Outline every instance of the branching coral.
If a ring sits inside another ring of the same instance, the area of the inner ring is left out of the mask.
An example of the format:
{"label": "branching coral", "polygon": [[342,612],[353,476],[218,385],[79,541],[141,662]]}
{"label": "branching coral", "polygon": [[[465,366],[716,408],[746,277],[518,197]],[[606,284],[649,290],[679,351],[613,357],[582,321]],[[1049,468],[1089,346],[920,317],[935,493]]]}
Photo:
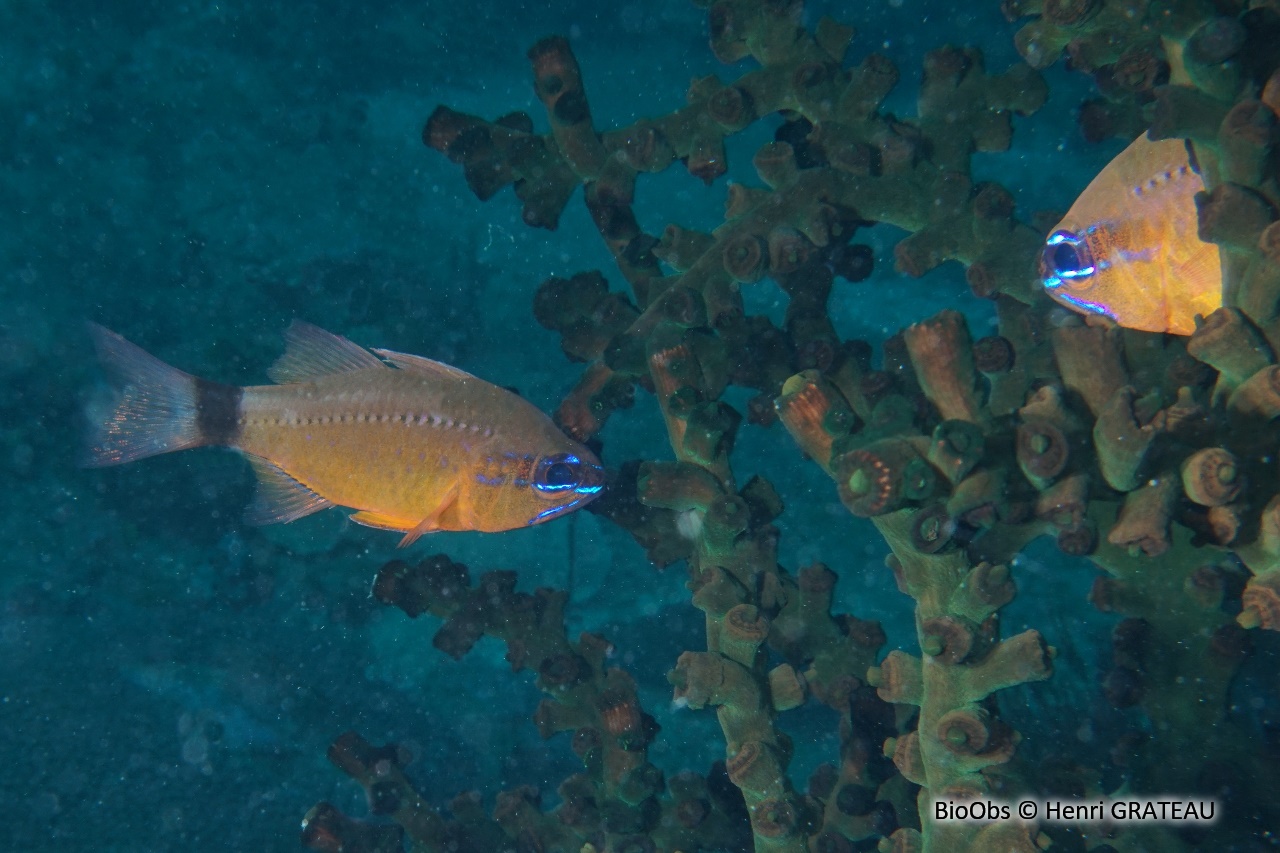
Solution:
{"label": "branching coral", "polygon": [[[991,75],[975,49],[945,47],[928,54],[915,117],[891,116],[880,107],[899,75],[885,57],[847,58],[852,29],[826,18],[807,30],[798,1],[720,0],[709,6],[711,49],[722,61],[754,60],[737,80],[696,79],[682,108],[617,129],[595,127],[581,70],[566,39],[545,38],[528,53],[551,131],[541,135],[523,113],[491,121],[438,107],[422,138],[457,164],[482,201],[511,184],[529,225],[551,229],[578,189],[631,294],[612,291],[598,272],[543,282],[534,315],[585,370],[556,415],[566,431],[586,441],[648,391],[662,414],[672,459],[622,464],[599,514],[625,527],[660,565],[687,558],[692,602],[705,616],[706,648],[682,653],[669,676],[679,703],[715,711],[725,738],[725,775],[740,794],[728,798],[716,775],[663,780],[643,752],[654,732],[627,675],[605,667],[598,637],[570,642],[559,629],[562,594],[515,594],[512,575],[487,574],[476,587],[446,558],[386,567],[376,593],[412,615],[428,611],[446,620],[434,643],[458,657],[484,632],[506,640],[514,669],[533,668],[547,696],[535,717],[543,735],[569,730],[587,771],[565,783],[553,821],[528,790],[504,795],[492,821],[471,801],[455,802],[452,824],[417,800],[393,757],[348,736],[335,745],[335,761],[368,788],[371,803],[426,850],[461,831],[528,841],[529,849],[720,849],[748,836],[758,851],[852,851],[879,837],[880,850],[1038,851],[1067,837],[1035,823],[962,824],[934,820],[933,802],[1031,794],[1050,784],[1027,763],[1000,701],[1051,675],[1056,652],[1034,628],[1004,637],[1000,611],[1013,600],[1019,552],[1040,535],[1103,569],[1091,600],[1103,611],[1124,615],[1099,693],[1117,707],[1142,709],[1109,758],[1097,757],[1066,786],[1079,796],[1108,793],[1120,773],[1132,791],[1212,792],[1239,815],[1210,829],[1215,846],[1234,843],[1277,816],[1254,789],[1270,790],[1278,761],[1228,709],[1233,679],[1250,652],[1249,628],[1280,629],[1280,501],[1273,421],[1280,413],[1280,186],[1275,175],[1280,61],[1258,41],[1280,31],[1280,18],[1265,4],[1247,11],[1230,3],[1006,2],[1009,19],[1034,15],[1015,40],[1032,67],[1045,68],[1066,52],[1074,68],[1094,74],[1101,96],[1081,112],[1087,136],[1139,132],[1191,139],[1208,189],[1198,200],[1201,237],[1222,247],[1225,303],[1184,340],[1059,317],[1039,294],[1034,270],[1044,234],[1015,218],[1009,191],[971,178],[971,154],[1009,148],[1013,115],[1033,113],[1047,96],[1043,80],[1027,65]],[[898,588],[914,600],[919,656],[897,649],[877,663],[879,627],[830,612],[835,574],[819,563],[792,574],[776,563],[778,495],[763,478],[739,484],[731,453],[743,420],[760,428],[779,420],[803,453],[829,475],[850,514],[870,519],[887,543]],[[875,221],[907,230],[895,249],[897,269],[913,277],[958,260],[974,293],[994,301],[998,333],[975,340],[961,314],[946,309],[887,340],[877,369],[868,343],[840,340],[825,307],[835,280],[866,277],[871,253],[850,240]],[[680,163],[706,183],[727,172],[725,138],[774,113],[783,123],[752,160],[762,186],[730,185],[724,223],[707,233],[673,222],[653,237],[632,211],[644,175]],[[786,772],[795,747],[784,730],[785,713],[812,698],[841,714],[841,752],[801,789]],[[394,836],[319,807],[308,822],[317,849],[381,849]],[[782,328],[745,310],[741,289],[772,279],[790,300]],[[1114,842],[1176,849],[1185,839],[1169,828],[1120,832]],[[730,385],[755,392],[744,415],[724,400]],[[1146,746],[1130,756],[1121,748],[1146,726]],[[1227,775],[1253,780],[1250,789],[1223,784]]]}
{"label": "branching coral", "polygon": [[407,837],[417,849],[433,851],[483,851],[504,849],[512,840],[535,839],[549,849],[578,850],[589,844],[600,850],[707,849],[732,841],[743,830],[741,798],[728,797],[721,767],[706,778],[685,772],[669,780],[647,760],[647,748],[657,732],[656,722],[640,706],[633,679],[621,669],[607,665],[610,644],[598,635],[584,634],[574,643],[565,635],[563,621],[565,593],[542,588],[531,594],[516,592],[514,572],[489,571],[473,586],[467,568],[439,554],[413,566],[397,561],[385,565],[375,580],[374,597],[414,618],[427,612],[444,621],[433,640],[434,647],[460,660],[483,635],[504,640],[513,671],[532,670],[545,697],[533,719],[544,739],[566,731],[585,769],[559,785],[560,804],[550,813],[543,811],[536,791],[524,789],[503,793],[491,818],[472,796],[460,796],[450,804],[453,819],[446,819],[415,792],[394,746],[374,748],[353,732],[342,735],[330,749],[330,760],[364,786],[372,813],[390,818],[400,829],[394,833],[343,817],[329,804],[319,804],[304,821],[304,843],[317,850],[383,850],[389,838]]}

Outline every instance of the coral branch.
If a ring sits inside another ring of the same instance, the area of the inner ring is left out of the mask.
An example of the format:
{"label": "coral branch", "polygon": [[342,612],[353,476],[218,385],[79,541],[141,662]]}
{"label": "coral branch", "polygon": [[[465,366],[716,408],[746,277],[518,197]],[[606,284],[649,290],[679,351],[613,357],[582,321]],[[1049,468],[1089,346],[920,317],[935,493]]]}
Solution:
{"label": "coral branch", "polygon": [[[1014,39],[1029,65],[992,75],[975,49],[947,47],[928,52],[915,116],[890,115],[882,106],[901,74],[884,56],[846,57],[853,30],[826,18],[809,30],[798,2],[707,1],[711,50],[721,61],[753,63],[733,80],[694,79],[682,108],[611,130],[593,126],[578,63],[565,39],[545,39],[529,54],[551,132],[539,135],[520,113],[491,122],[439,108],[428,123],[423,140],[458,163],[479,198],[513,184],[528,223],[552,228],[576,186],[632,294],[611,293],[597,273],[547,281],[534,310],[570,358],[588,365],[556,417],[577,438],[593,437],[642,390],[653,391],[674,458],[624,467],[599,512],[625,526],[659,564],[687,555],[692,601],[705,618],[706,650],[685,651],[670,676],[678,702],[714,708],[726,741],[726,789],[739,791],[756,850],[854,850],[881,835],[881,849],[938,851],[1039,850],[1051,842],[1031,824],[970,825],[933,820],[932,803],[1007,793],[1045,781],[1019,767],[1019,735],[998,714],[997,692],[1049,677],[1056,653],[1034,629],[1002,637],[999,612],[1013,599],[1015,556],[1037,535],[1053,536],[1061,553],[1089,557],[1107,573],[1094,587],[1094,604],[1132,617],[1118,628],[1100,696],[1147,716],[1151,745],[1123,768],[1134,791],[1211,790],[1224,771],[1270,780],[1274,765],[1224,713],[1229,681],[1250,648],[1246,629],[1280,626],[1280,478],[1274,473],[1274,419],[1280,416],[1280,191],[1275,172],[1280,84],[1273,47],[1280,25],[1267,7],[1095,0],[1004,0],[1008,19],[1031,17]],[[1038,293],[1036,266],[1051,217],[1019,223],[1013,193],[972,176],[972,154],[1009,148],[1013,115],[1034,112],[1047,96],[1037,69],[1064,57],[1097,89],[1079,116],[1086,135],[1189,139],[1206,190],[1197,200],[1201,238],[1221,247],[1224,301],[1188,339],[1124,330],[1104,318],[1061,318]],[[419,576],[396,570],[382,584],[407,612],[431,609],[447,620],[435,643],[460,656],[485,632],[507,638],[513,666],[537,668],[543,689],[559,684],[538,713],[542,731],[573,730],[588,778],[565,786],[559,822],[549,820],[529,791],[505,795],[498,821],[506,832],[553,846],[579,842],[599,803],[620,801],[630,836],[659,847],[660,826],[698,828],[731,820],[730,809],[711,809],[712,779],[665,797],[626,748],[609,759],[610,741],[647,738],[630,681],[607,682],[588,641],[542,642],[564,601],[546,590],[522,598],[506,574],[485,575],[477,592],[442,600],[441,589],[470,588],[449,563]],[[913,598],[920,657],[895,649],[876,667],[879,627],[830,612],[835,574],[818,563],[792,577],[776,563],[778,494],[758,477],[739,489],[730,455],[744,417],[725,401],[730,386],[746,390],[748,425],[782,422],[803,452],[834,479],[841,502],[884,535],[898,587]],[[859,228],[879,221],[908,232],[893,249],[897,269],[913,277],[958,260],[973,293],[993,301],[999,327],[975,342],[960,314],[946,309],[888,339],[879,370],[865,342],[840,340],[827,308],[832,291],[871,272],[871,248],[851,242]],[[646,175],[677,163],[708,184],[726,172],[726,139],[774,113],[782,122],[752,157],[759,185],[731,184],[719,227],[668,223],[657,238],[642,232],[632,207]],[[841,761],[820,767],[803,796],[786,775],[792,748],[777,719],[812,696],[841,714]],[[783,323],[749,314],[744,289],[776,286],[787,302]],[[1099,791],[1092,767],[1062,786]],[[654,824],[641,802],[655,802],[672,823]],[[1236,812],[1274,815],[1274,804],[1248,804]],[[1213,844],[1247,846],[1216,826]],[[911,707],[895,724],[883,702]]]}

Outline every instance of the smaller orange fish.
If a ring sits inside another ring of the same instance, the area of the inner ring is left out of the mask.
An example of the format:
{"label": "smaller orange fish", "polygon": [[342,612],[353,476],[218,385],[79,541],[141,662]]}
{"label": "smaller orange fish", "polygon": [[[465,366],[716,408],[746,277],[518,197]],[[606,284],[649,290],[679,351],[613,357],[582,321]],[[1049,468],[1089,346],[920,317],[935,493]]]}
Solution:
{"label": "smaller orange fish", "polygon": [[352,520],[372,527],[403,531],[402,547],[425,533],[441,530],[501,531],[538,524],[580,508],[601,493],[605,474],[593,452],[563,434],[546,415],[515,394],[447,365],[417,356],[382,350],[370,351],[309,324],[295,321],[286,333],[286,351],[268,373],[279,384],[244,388],[201,380],[165,364],[109,330],[90,325],[100,359],[119,392],[113,411],[97,427],[90,439],[87,464],[97,466],[119,464],[154,455],[199,446],[226,446],[246,453],[259,479],[259,491],[247,515],[251,523],[287,522],[335,505],[357,509]]}
{"label": "smaller orange fish", "polygon": [[1152,141],[1144,134],[1118,155],[1090,182],[1046,241],[1039,266],[1042,283],[1050,297],[1076,312],[1107,316],[1123,327],[1190,336],[1195,330],[1195,316],[1205,316],[1222,305],[1222,269],[1218,246],[1199,240],[1195,194],[1205,189],[1188,142],[1176,139]]}

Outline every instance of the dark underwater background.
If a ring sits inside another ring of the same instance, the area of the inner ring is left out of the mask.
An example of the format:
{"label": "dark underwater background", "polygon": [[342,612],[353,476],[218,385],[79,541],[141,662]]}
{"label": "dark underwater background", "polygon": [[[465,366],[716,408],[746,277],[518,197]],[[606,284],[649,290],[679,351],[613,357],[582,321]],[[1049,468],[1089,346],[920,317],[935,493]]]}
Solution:
{"label": "dark underwater background", "polygon": [[[332,510],[284,527],[250,528],[240,518],[254,486],[247,464],[227,451],[199,450],[112,469],[77,468],[85,408],[100,406],[106,390],[93,358],[84,321],[100,322],[189,373],[237,384],[263,383],[289,320],[299,317],[362,342],[454,363],[552,410],[577,374],[529,309],[542,280],[596,267],[621,284],[582,204],[571,202],[554,234],[525,228],[511,192],[483,206],[467,190],[461,171],[420,142],[421,125],[437,104],[488,117],[523,108],[545,130],[524,52],[541,35],[565,34],[581,64],[597,128],[679,108],[691,77],[732,75],[706,49],[706,12],[682,0],[620,3],[266,2],[4,2],[0,15],[0,537],[0,848],[19,850],[297,850],[300,817],[323,798],[358,816],[366,813],[362,790],[325,760],[326,746],[343,730],[404,745],[415,758],[408,770],[430,801],[532,783],[549,793],[578,763],[562,738],[541,742],[530,718],[539,696],[528,672],[514,677],[492,639],[457,663],[431,648],[432,617],[414,621],[369,599],[373,572],[398,554],[396,535],[357,527]],[[410,558],[443,551],[479,572],[513,568],[525,591],[543,584],[570,590],[570,636],[589,629],[607,636],[664,729],[649,757],[665,770],[705,769],[724,749],[711,713],[673,710],[666,675],[681,650],[705,648],[701,615],[689,604],[682,565],[657,571],[627,534],[586,512],[541,527],[499,535],[439,534],[412,546]],[[779,555],[789,570],[819,558],[840,573],[840,609],[884,624],[891,648],[913,648],[912,602],[895,589],[880,536],[843,509],[831,484],[777,427],[743,427],[734,464],[772,479],[786,502]],[[1019,599],[1005,611],[1008,634],[1034,625],[1061,654],[1055,678],[1001,698],[1029,742],[1092,738],[1109,723],[1093,679],[1116,617],[1097,613],[1085,600],[1095,570],[1039,545],[1019,559]],[[851,55],[883,51],[903,72],[887,108],[912,114],[923,53],[945,43],[979,45],[994,72],[1020,61],[998,4],[879,0],[865,4],[809,3],[809,19],[827,12],[858,27]],[[998,179],[1015,194],[1021,213],[1063,209],[1124,143],[1085,144],[1072,116],[1089,83],[1058,65],[1046,71],[1052,97],[1036,116],[1016,120],[1013,150],[975,158],[975,180]],[[995,320],[952,263],[916,281],[893,272],[892,246],[902,233],[882,225],[858,235],[876,248],[877,270],[866,282],[838,285],[830,310],[840,336],[878,340],[948,306],[964,311],[979,337]],[[723,219],[724,179],[709,187],[674,169],[641,179],[636,210],[644,230],[658,234],[669,220],[708,231]],[[605,464],[670,457],[657,409],[647,397],[603,433]],[[800,780],[838,748],[832,712],[813,706],[785,718],[800,747],[791,773]],[[730,140],[730,176],[752,184],[751,154],[779,123],[773,118]],[[748,308],[781,317],[782,295],[766,282],[748,293]]]}

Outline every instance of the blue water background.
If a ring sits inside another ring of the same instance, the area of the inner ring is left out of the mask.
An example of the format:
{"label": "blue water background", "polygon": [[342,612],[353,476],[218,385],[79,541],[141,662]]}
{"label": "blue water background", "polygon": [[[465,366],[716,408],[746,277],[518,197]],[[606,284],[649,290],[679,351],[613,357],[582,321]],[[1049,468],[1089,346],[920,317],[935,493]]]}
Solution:
{"label": "blue water background", "polygon": [[[331,738],[353,727],[375,742],[401,741],[418,757],[410,770],[433,803],[472,787],[488,793],[527,782],[550,792],[576,765],[564,739],[540,742],[529,719],[538,697],[528,675],[513,676],[492,640],[457,664],[431,649],[432,620],[411,621],[368,600],[372,573],[396,553],[397,536],[350,525],[336,510],[282,528],[248,529],[240,518],[253,486],[247,464],[229,452],[202,450],[102,471],[75,467],[83,409],[101,405],[103,388],[82,324],[97,320],[186,371],[225,382],[262,383],[288,321],[298,316],[361,342],[447,360],[552,409],[577,375],[530,313],[532,292],[545,277],[598,268],[623,287],[578,198],[553,234],[524,227],[511,191],[483,205],[468,192],[459,169],[420,143],[421,124],[438,103],[491,118],[521,108],[545,129],[524,53],[537,37],[558,32],[571,38],[600,129],[681,107],[691,77],[744,71],[719,65],[707,50],[705,13],[686,2],[528,4],[231,2],[50,2],[0,2],[0,469],[4,552],[0,572],[0,822],[15,850],[297,850],[298,819],[320,798],[364,815],[363,794],[324,759]],[[627,536],[584,512],[569,520],[499,536],[439,535],[414,546],[418,555],[444,550],[474,569],[515,568],[524,588],[572,583],[571,629],[604,632],[664,728],[652,756],[666,770],[704,769],[723,749],[712,714],[673,711],[665,675],[681,650],[703,648],[702,617],[688,605],[682,568],[657,573]],[[740,473],[764,472],[786,499],[780,561],[791,570],[819,558],[840,572],[840,608],[885,623],[892,647],[912,648],[911,607],[881,563],[886,549],[869,524],[848,517],[828,480],[777,429],[744,428],[734,462]],[[1034,118],[1017,120],[1014,151],[975,159],[975,178],[1000,180],[1015,193],[1021,214],[1064,208],[1122,143],[1086,146],[1072,116],[1089,83],[1054,68],[1050,103]],[[1049,708],[1089,680],[1111,624],[1083,601],[1093,572],[1040,547],[1022,563],[1006,630],[1037,626],[1078,665],[1013,699],[1013,715]],[[903,76],[887,107],[911,116],[923,52],[944,43],[980,44],[993,71],[1018,61],[998,5],[903,2],[867,3],[849,56],[886,52]],[[831,309],[840,334],[874,341],[945,307],[965,311],[977,337],[991,330],[990,308],[972,297],[955,263],[914,281],[892,271],[895,230],[882,226],[857,235],[874,246],[879,264],[870,281],[838,285]],[[725,180],[707,188],[678,168],[640,181],[637,215],[651,234],[671,222],[708,231],[721,221]],[[652,399],[644,398],[604,432],[606,462],[670,456]],[[788,717],[800,744],[794,778],[838,754],[834,714],[813,707]],[[731,141],[731,176],[755,184],[749,156],[778,123],[769,119]],[[748,291],[749,308],[781,318],[781,293],[767,281]],[[1040,733],[1062,727],[1087,740],[1080,720],[1049,718]],[[813,3],[807,18],[846,8]]]}

